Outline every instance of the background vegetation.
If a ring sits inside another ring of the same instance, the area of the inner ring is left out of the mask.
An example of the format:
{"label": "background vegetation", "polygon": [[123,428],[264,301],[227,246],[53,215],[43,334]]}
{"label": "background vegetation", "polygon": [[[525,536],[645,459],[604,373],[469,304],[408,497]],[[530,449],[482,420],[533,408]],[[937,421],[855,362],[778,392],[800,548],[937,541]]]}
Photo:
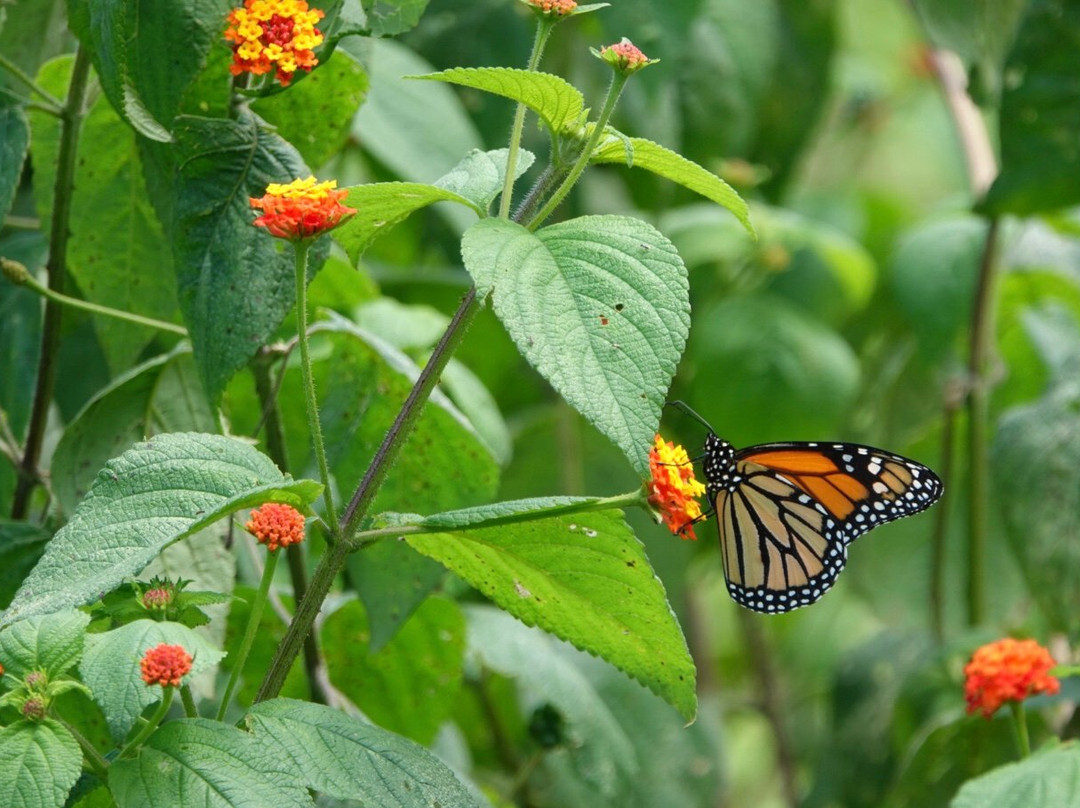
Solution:
{"label": "background vegetation", "polygon": [[[637,510],[627,514],[679,618],[698,668],[699,717],[688,729],[675,710],[616,670],[498,612],[436,565],[387,545],[349,562],[345,597],[320,628],[332,688],[379,724],[431,747],[502,805],[946,806],[966,780],[1016,757],[1007,721],[963,716],[962,667],[973,646],[1006,633],[1038,637],[1067,663],[1080,603],[1080,217],[1080,70],[1080,5],[1072,0],[812,0],[615,0],[610,8],[562,24],[543,63],[599,103],[609,73],[587,50],[626,36],[659,63],[633,78],[615,115],[618,129],[672,147],[722,176],[750,200],[758,242],[726,211],[652,175],[612,166],[590,169],[561,214],[624,213],[647,220],[674,241],[690,270],[692,333],[669,397],[685,400],[736,446],[773,440],[840,439],[869,443],[919,459],[942,474],[947,495],[935,509],[859,540],[841,582],[818,605],[776,618],[750,614],[728,600],[711,525],[700,526],[698,543],[680,542]],[[49,537],[69,517],[102,463],[147,435],[184,428],[252,435],[260,425],[257,366],[223,380],[222,420],[211,410],[189,354],[172,352],[177,337],[67,309],[56,354],[58,378],[40,465],[51,485],[13,510],[41,348],[42,300],[29,289],[0,284],[0,426],[0,606],[7,604]],[[345,186],[388,180],[433,182],[471,150],[503,147],[513,108],[488,94],[400,77],[458,66],[523,66],[531,42],[528,15],[510,0],[372,0],[363,6],[381,37],[347,37],[329,62],[291,91],[256,101],[253,108],[295,146],[316,174]],[[622,453],[563,402],[522,357],[489,308],[473,324],[442,384],[483,442],[431,418],[416,436],[381,494],[376,510],[429,513],[502,499],[559,494],[617,495],[641,482]],[[178,323],[188,282],[153,210],[142,166],[154,157],[100,94],[85,120],[71,203],[68,294]],[[447,204],[411,217],[373,245],[355,269],[337,247],[311,285],[312,304],[346,317],[422,364],[469,284],[458,246],[470,216]],[[315,360],[335,474],[348,486],[361,475],[409,385],[341,335],[326,337]],[[11,203],[0,236],[0,253],[37,271],[47,260],[58,125],[31,107],[28,163],[21,169],[25,88],[7,72],[0,107],[0,202]],[[62,98],[74,45],[61,2],[38,0],[1,7],[0,55]],[[202,588],[230,591],[236,565],[241,596],[257,581],[241,542],[225,554],[218,531],[196,569],[173,562]],[[295,477],[318,477],[307,441],[298,373],[286,374],[280,395],[290,470]],[[1072,684],[1033,721],[1034,742],[1072,733]],[[704,439],[700,425],[669,411],[662,428],[693,451]],[[251,665],[268,661],[283,624],[270,613]],[[249,311],[211,313],[221,319],[268,316],[256,284]],[[542,132],[528,124],[525,146],[544,154]],[[242,625],[244,602],[233,601],[228,626]],[[301,673],[285,693],[309,695]],[[348,416],[358,399],[368,409],[361,423]],[[375,620],[364,607],[395,604]]]}

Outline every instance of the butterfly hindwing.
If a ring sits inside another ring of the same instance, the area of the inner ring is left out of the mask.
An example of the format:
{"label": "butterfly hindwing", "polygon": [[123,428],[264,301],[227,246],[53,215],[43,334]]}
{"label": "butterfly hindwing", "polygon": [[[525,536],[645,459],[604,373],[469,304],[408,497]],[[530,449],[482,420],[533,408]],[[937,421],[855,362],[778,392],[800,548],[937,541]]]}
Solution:
{"label": "butterfly hindwing", "polygon": [[940,497],[942,484],[930,469],[900,456],[857,444],[789,443],[762,444],[737,451],[712,434],[707,441],[705,469],[710,499],[715,507],[729,592],[736,601],[759,612],[783,612],[817,601],[833,583],[846,562],[848,543],[875,526],[924,510]]}

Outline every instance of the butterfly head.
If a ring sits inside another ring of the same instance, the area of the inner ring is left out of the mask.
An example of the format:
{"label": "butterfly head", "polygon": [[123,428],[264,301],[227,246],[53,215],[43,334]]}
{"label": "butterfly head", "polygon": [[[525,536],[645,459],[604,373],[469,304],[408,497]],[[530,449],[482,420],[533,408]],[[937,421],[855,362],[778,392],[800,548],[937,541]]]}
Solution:
{"label": "butterfly head", "polygon": [[737,482],[735,478],[735,449],[730,443],[714,434],[710,433],[706,439],[704,449],[704,460],[703,471],[707,484],[709,501],[714,501],[717,492],[724,489],[728,489]]}

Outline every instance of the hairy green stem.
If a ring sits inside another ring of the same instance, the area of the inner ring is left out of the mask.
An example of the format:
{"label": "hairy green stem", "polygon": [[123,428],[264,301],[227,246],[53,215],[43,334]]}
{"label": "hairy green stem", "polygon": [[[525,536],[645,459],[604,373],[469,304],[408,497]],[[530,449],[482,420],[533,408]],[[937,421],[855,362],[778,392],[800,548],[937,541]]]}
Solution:
{"label": "hairy green stem", "polygon": [[52,114],[62,116],[64,115],[65,106],[64,102],[49,93],[41,87],[27,74],[23,71],[11,60],[0,54],[0,68],[5,70],[32,92],[49,104],[44,109]]}
{"label": "hairy green stem", "polygon": [[[66,262],[73,188],[80,128],[84,112],[83,108],[90,68],[90,57],[85,48],[79,47],[76,52],[67,98],[63,109],[50,230],[49,255],[47,263],[49,288],[56,293],[63,293],[67,268]],[[37,466],[39,462],[56,381],[58,348],[60,339],[62,306],[48,300],[45,308],[36,383],[26,442],[12,503],[11,519],[20,520],[26,517],[31,493],[39,478]]]}
{"label": "hairy green stem", "polygon": [[195,718],[199,717],[198,710],[194,701],[193,695],[189,686],[185,684],[180,687],[181,698],[186,717],[191,718]]}
{"label": "hairy green stem", "polygon": [[252,605],[244,635],[236,656],[229,679],[216,716],[218,721],[223,720],[231,697],[239,680],[243,668],[254,641],[268,596],[270,586],[277,564],[279,551],[270,551],[268,555],[258,592]]}
{"label": "hairy green stem", "polygon": [[603,135],[608,122],[628,77],[617,69],[613,74],[603,105],[586,144],[566,177],[540,210],[530,221],[527,226],[529,230],[534,230],[550,216],[574,186],[588,164],[594,150]]}
{"label": "hairy green stem", "polygon": [[138,733],[117,755],[117,759],[122,759],[137,748],[155,731],[170,709],[177,688],[172,686],[165,686],[162,700],[151,717]]}
{"label": "hairy green stem", "polygon": [[177,334],[184,337],[188,337],[188,332],[184,327],[171,323],[100,305],[63,294],[42,284],[23,268],[21,274],[17,269],[9,271],[12,262],[7,259],[0,258],[5,265],[5,274],[14,282],[26,287],[54,303],[127,322]]}
{"label": "hairy green stem", "polygon": [[108,763],[92,743],[87,739],[68,721],[58,717],[58,721],[67,729],[76,740],[83,752],[87,765],[93,773],[104,779],[107,773]]}
{"label": "hairy green stem", "polygon": [[[519,102],[516,109],[509,144],[504,185],[500,201],[499,218],[508,218],[512,199],[513,186],[516,179],[516,167],[519,154],[526,109],[525,105]],[[538,65],[545,46],[555,22],[554,20],[538,17],[537,27],[527,70],[534,71]]]}
{"label": "hairy green stem", "polygon": [[[284,472],[289,472],[284,430],[276,395],[278,388],[271,377],[270,370],[274,355],[267,351],[252,363],[253,374],[256,382],[256,390],[262,406],[262,423],[265,428],[267,452],[276,465]],[[328,703],[320,685],[321,679],[318,674],[321,662],[316,633],[308,633],[303,645],[304,662],[311,700],[320,703]],[[293,589],[294,603],[304,599],[308,585],[306,561],[303,547],[299,544],[291,544],[286,549],[286,557]]]}
{"label": "hairy green stem", "polygon": [[311,434],[322,483],[324,487],[323,494],[330,533],[336,541],[339,537],[339,526],[332,495],[330,474],[325,451],[325,446],[322,434],[309,351],[307,328],[307,268],[310,243],[306,242],[295,243],[297,327],[308,425]]}
{"label": "hairy green stem", "polygon": [[969,427],[968,437],[970,496],[969,500],[967,609],[969,625],[981,624],[985,614],[985,563],[990,491],[989,448],[990,433],[989,411],[994,333],[994,294],[996,274],[996,248],[999,223],[997,217],[989,220],[981,259],[971,327],[970,342],[968,409]]}

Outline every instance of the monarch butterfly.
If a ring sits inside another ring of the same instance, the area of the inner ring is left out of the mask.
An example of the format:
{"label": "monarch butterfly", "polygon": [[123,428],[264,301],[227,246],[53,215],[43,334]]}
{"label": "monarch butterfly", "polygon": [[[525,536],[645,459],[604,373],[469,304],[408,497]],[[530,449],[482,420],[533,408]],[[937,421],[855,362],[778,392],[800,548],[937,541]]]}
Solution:
{"label": "monarch butterfly", "polygon": [[757,612],[783,613],[815,602],[831,587],[846,563],[849,543],[878,525],[920,512],[941,498],[943,482],[927,467],[903,457],[868,446],[849,443],[767,443],[738,450],[710,430],[703,449],[707,499],[716,515],[725,576],[729,593],[736,602]]}

